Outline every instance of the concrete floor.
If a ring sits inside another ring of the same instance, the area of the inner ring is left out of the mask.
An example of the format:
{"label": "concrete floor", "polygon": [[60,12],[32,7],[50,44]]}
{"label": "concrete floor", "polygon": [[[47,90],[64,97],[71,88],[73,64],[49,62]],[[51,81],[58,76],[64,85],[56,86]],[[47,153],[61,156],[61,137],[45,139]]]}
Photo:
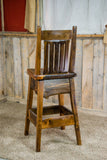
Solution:
{"label": "concrete floor", "polygon": [[42,130],[42,143],[41,152],[36,154],[35,149],[35,137],[36,131],[35,127],[31,124],[30,129],[30,135],[25,137],[24,134],[24,125],[25,115],[26,105],[18,103],[10,102],[6,102],[4,103],[0,103],[0,158],[4,158],[10,160],[107,160],[107,117],[96,114],[92,112],[84,111],[79,110],[79,117],[81,129],[82,142],[82,146],[80,146],[76,145],[75,135],[74,128],[75,127],[71,126],[66,127],[66,130],[60,130],[59,128],[55,128]]}

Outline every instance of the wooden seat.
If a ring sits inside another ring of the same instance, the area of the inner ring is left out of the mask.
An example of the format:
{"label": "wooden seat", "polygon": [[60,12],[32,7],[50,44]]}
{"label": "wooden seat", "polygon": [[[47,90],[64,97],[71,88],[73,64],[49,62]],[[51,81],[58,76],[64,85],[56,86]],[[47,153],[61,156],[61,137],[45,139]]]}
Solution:
{"label": "wooden seat", "polygon": [[[50,82],[50,80],[45,80],[44,83],[44,92],[43,96],[44,98],[48,98],[49,96],[56,95],[62,93],[62,94],[69,93],[70,93],[69,80],[67,79],[59,79],[55,80],[55,78],[53,81],[53,78]],[[36,91],[37,89],[37,80],[36,80],[32,78],[31,81],[31,86],[32,90],[34,87]],[[28,69],[28,74],[29,74],[33,77],[35,77],[35,70],[33,69]],[[77,75],[75,73],[74,72],[72,75],[73,77]]]}
{"label": "wooden seat", "polygon": [[[76,73],[74,73],[75,58],[76,44],[76,32],[77,28],[75,27],[74,26],[72,30],[56,31],[41,31],[41,29],[38,25],[37,30],[37,43],[36,52],[35,69],[28,69],[27,72],[29,75],[29,83],[28,90],[27,107],[26,111],[25,128],[25,135],[29,135],[29,130],[30,120],[36,127],[36,151],[38,152],[40,151],[41,143],[41,130],[47,128],[61,127],[62,130],[66,128],[64,127],[68,125],[73,125],[75,126],[75,130],[77,142],[78,145],[81,145],[81,140],[80,133],[78,116],[75,98],[75,92],[74,77],[76,77]],[[58,105],[50,106],[43,106],[43,97],[47,98],[53,95],[58,95],[59,103]],[[71,106],[72,110],[67,109],[64,105],[64,94],[66,93],[70,94]],[[41,69],[41,43],[42,39],[44,42],[44,67],[45,68]],[[37,95],[37,106],[36,108],[32,108],[33,93],[33,89]],[[59,116],[50,118],[43,117],[42,115],[46,115],[57,114],[59,113]]]}

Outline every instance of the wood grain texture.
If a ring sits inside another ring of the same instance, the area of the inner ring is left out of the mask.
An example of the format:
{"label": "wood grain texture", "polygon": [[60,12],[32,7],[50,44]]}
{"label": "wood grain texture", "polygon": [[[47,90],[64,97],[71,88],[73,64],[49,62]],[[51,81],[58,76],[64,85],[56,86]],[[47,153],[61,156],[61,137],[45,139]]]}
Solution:
{"label": "wood grain texture", "polygon": [[55,30],[56,31],[48,30],[47,31],[43,31],[42,34],[42,40],[54,40],[52,39],[57,40],[63,40],[61,39],[66,40],[71,39],[72,33],[72,31],[70,30],[65,30],[61,31]]}
{"label": "wood grain texture", "polygon": [[36,133],[36,151],[39,152],[40,152],[41,146],[41,136],[42,122],[43,107],[43,94],[44,82],[42,81],[38,81],[38,88],[37,95],[38,93],[37,98],[37,118]]}
{"label": "wood grain texture", "polygon": [[102,40],[94,40],[94,50],[93,65],[93,108],[95,109],[102,110],[103,108],[103,82],[104,66],[104,45]]}
{"label": "wood grain texture", "polygon": [[103,96],[103,109],[106,113],[107,111],[107,43],[105,46],[104,60],[104,84],[103,87],[104,85]]}
{"label": "wood grain texture", "polygon": [[55,72],[58,72],[59,70],[59,42],[55,42],[55,63],[54,68]]}
{"label": "wood grain texture", "polygon": [[2,46],[2,39],[0,39],[0,76],[1,74],[0,79],[0,97],[2,97],[3,87],[3,60],[1,59],[3,59]]}
{"label": "wood grain texture", "polygon": [[75,64],[76,50],[76,41],[77,27],[75,26],[73,26],[72,33],[73,31],[72,36],[71,49],[70,53],[70,57],[69,68],[69,72],[74,72]]}
{"label": "wood grain texture", "polygon": [[14,89],[15,91],[14,86],[15,88],[14,83],[14,66],[13,51],[13,39],[11,38],[7,38],[9,37],[5,38],[5,56],[6,60],[5,58],[6,62],[6,71],[7,75],[6,73],[7,77],[7,95],[13,97],[14,97]]}
{"label": "wood grain texture", "polygon": [[48,73],[48,42],[44,41],[44,74]]}
{"label": "wood grain texture", "polygon": [[80,145],[81,145],[81,136],[80,131],[79,120],[78,115],[76,102],[75,95],[75,86],[74,79],[69,79],[70,85],[70,98],[71,104],[72,112],[74,116],[74,123],[76,136],[77,144]]}
{"label": "wood grain texture", "polygon": [[93,67],[93,40],[83,40],[83,64],[82,79],[82,107],[85,108],[92,108],[93,106],[93,89],[92,82],[93,76],[92,72],[94,71],[92,71]]}
{"label": "wood grain texture", "polygon": [[28,99],[27,98],[28,86],[27,88],[28,84],[28,77],[27,73],[28,63],[28,57],[29,51],[28,53],[29,49],[28,51],[29,45],[29,40],[25,38],[21,38],[21,50],[22,64],[22,69],[21,67],[22,71],[22,84],[23,86],[22,90],[23,88],[22,93],[24,95],[22,95],[24,99]]}
{"label": "wood grain texture", "polygon": [[37,40],[36,53],[35,66],[35,74],[38,75],[40,74],[41,64],[41,29],[39,25],[37,28]]}
{"label": "wood grain texture", "polygon": [[[58,97],[59,101],[59,105],[64,106],[64,94],[59,94]],[[63,116],[64,114],[60,108],[60,116]],[[61,130],[64,130],[65,128],[65,126],[61,126]]]}
{"label": "wood grain texture", "polygon": [[15,97],[20,98],[22,98],[22,73],[21,62],[22,64],[21,59],[20,44],[20,39],[18,38],[13,38],[13,51],[14,65],[14,78],[15,92]]}
{"label": "wood grain texture", "polygon": [[77,77],[75,79],[75,85],[76,91],[75,89],[76,94],[76,98],[77,106],[80,106],[81,108],[81,103],[82,93],[81,95],[82,91],[82,57],[83,59],[82,54],[83,49],[82,46],[83,48],[82,44],[83,44],[82,40],[78,39],[77,40],[76,47],[77,45],[76,50],[76,54],[75,69],[76,74],[77,72]]}
{"label": "wood grain texture", "polygon": [[5,38],[1,38],[1,46],[2,58],[1,56],[2,60],[2,74],[3,78],[2,76],[3,84],[2,82],[3,86],[2,94],[5,96],[7,95],[7,78],[6,65],[6,60],[5,47]]}
{"label": "wood grain texture", "polygon": [[43,120],[42,125],[42,129],[49,128],[59,127],[63,125],[65,126],[66,124],[66,126],[70,125],[74,125],[74,116],[72,115],[63,115],[65,116],[60,116],[56,118],[50,118]]}
{"label": "wood grain texture", "polygon": [[28,54],[29,60],[28,58],[29,62],[29,66],[30,68],[34,68],[35,67],[35,63],[36,51],[36,37],[35,39],[33,38],[29,38],[28,41],[28,48],[27,46],[28,50]]}

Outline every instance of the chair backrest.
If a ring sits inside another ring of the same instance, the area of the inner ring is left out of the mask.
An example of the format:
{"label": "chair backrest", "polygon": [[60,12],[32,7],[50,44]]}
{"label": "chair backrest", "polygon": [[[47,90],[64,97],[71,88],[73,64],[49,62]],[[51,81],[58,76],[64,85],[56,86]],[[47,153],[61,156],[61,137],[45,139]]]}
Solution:
{"label": "chair backrest", "polygon": [[36,76],[37,74],[41,74],[41,41],[44,40],[44,67],[43,74],[52,74],[68,72],[73,72],[74,70],[75,61],[76,43],[76,37],[77,27],[75,26],[73,26],[72,30],[60,30],[62,31],[51,30],[41,31],[41,29],[38,25],[37,30],[37,40],[36,55],[35,72]]}

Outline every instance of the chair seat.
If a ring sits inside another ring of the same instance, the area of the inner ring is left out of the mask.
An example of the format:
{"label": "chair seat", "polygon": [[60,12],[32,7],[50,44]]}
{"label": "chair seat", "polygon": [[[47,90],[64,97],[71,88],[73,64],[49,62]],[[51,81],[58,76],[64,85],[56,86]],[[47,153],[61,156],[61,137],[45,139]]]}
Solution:
{"label": "chair seat", "polygon": [[[62,94],[69,93],[70,92],[69,83],[69,79],[57,79],[53,80],[54,79],[50,80],[44,80],[44,98],[48,98],[49,96],[61,94],[62,92]],[[37,83],[35,82],[38,82],[34,79],[33,78],[34,73],[34,69],[29,69],[28,75],[30,73],[31,78],[32,76],[32,81],[31,88],[37,90]]]}

